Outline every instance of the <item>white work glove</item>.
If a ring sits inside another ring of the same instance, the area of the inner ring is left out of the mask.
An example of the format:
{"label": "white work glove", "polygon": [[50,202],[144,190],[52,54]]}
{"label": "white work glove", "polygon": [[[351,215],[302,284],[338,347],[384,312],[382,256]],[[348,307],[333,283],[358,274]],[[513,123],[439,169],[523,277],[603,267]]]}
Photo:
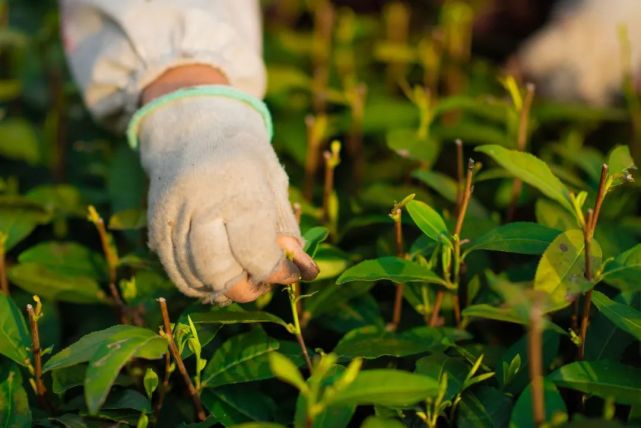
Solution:
{"label": "white work glove", "polygon": [[637,0],[581,0],[564,2],[550,23],[529,39],[525,43],[516,56],[516,60],[512,65],[519,69],[526,78],[535,82],[537,86],[537,92],[562,100],[587,102],[594,105],[603,105],[612,101],[614,95],[620,92],[624,73],[622,49],[619,34],[622,24],[626,27],[631,47],[630,58],[634,73],[637,74],[641,63],[641,49],[639,45],[641,34],[641,2]]}
{"label": "white work glove", "polygon": [[299,230],[288,199],[288,179],[271,146],[264,118],[254,108],[242,101],[220,96],[196,96],[172,101],[147,114],[140,125],[139,139],[142,164],[150,179],[148,204],[149,245],[158,255],[168,275],[183,293],[209,302],[250,301],[265,293],[268,281],[286,284],[315,277],[318,272],[317,266],[301,249],[302,242]]}

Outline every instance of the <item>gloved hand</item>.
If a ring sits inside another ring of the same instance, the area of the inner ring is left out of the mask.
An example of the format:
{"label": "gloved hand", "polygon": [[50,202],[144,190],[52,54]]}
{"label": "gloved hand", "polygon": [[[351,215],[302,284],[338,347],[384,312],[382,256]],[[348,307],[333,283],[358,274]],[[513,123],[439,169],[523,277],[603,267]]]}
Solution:
{"label": "gloved hand", "polygon": [[302,279],[313,279],[318,273],[317,265],[303,252],[300,232],[288,199],[288,179],[271,146],[264,119],[255,109],[242,101],[218,96],[196,96],[173,101],[147,114],[141,123],[139,136],[142,164],[150,179],[148,206],[149,245],[158,255],[170,278],[185,295],[201,298],[204,302],[228,303],[230,299],[243,302],[253,300],[265,292],[269,283],[288,284]]}

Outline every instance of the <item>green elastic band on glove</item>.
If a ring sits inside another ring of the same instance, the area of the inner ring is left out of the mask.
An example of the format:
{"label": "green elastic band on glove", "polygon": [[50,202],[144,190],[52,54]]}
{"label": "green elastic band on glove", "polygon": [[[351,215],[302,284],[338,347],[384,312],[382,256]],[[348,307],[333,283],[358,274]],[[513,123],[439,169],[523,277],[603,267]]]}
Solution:
{"label": "green elastic band on glove", "polygon": [[174,101],[186,98],[201,96],[213,96],[229,98],[243,102],[247,104],[255,110],[263,117],[270,141],[273,136],[273,125],[271,115],[265,103],[258,99],[230,86],[220,85],[205,85],[183,88],[157,98],[147,104],[136,112],[130,120],[127,130],[127,138],[130,146],[135,150],[138,146],[138,133],[140,125],[145,116],[163,106]]}

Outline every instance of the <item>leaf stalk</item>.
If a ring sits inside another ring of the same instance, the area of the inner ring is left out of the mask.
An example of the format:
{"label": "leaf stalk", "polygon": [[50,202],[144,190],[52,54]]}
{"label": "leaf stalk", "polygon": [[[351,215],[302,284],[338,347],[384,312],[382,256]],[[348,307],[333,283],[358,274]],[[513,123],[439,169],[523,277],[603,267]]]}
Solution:
{"label": "leaf stalk", "polygon": [[157,299],[160,307],[162,316],[165,336],[168,339],[170,352],[184,381],[195,408],[197,417],[200,421],[204,421],[207,418],[197,391],[193,384],[188,372],[185,366],[177,346],[174,340],[172,329],[167,307],[166,299],[161,297]]}

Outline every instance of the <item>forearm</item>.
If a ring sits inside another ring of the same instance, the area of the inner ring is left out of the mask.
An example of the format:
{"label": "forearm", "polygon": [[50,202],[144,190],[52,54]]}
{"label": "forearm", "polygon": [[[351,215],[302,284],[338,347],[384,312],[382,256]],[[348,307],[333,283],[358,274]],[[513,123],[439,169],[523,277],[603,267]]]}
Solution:
{"label": "forearm", "polygon": [[[165,91],[173,86],[167,82],[177,79],[179,85],[220,83],[223,76],[228,84],[260,99],[264,93],[266,79],[261,51],[261,32],[257,0],[128,0],[61,0],[62,29],[65,49],[72,73],[80,87],[87,107],[98,120],[118,129],[123,130],[129,118],[140,106],[141,101],[152,99],[156,90]],[[215,76],[207,69],[216,69],[222,76]],[[186,67],[190,67],[191,76],[187,77]]]}
{"label": "forearm", "polygon": [[141,103],[145,104],[158,97],[181,88],[193,86],[218,84],[223,85],[228,85],[229,81],[225,75],[219,70],[210,66],[209,65],[190,65],[180,66],[169,69],[144,88],[141,97]]}

